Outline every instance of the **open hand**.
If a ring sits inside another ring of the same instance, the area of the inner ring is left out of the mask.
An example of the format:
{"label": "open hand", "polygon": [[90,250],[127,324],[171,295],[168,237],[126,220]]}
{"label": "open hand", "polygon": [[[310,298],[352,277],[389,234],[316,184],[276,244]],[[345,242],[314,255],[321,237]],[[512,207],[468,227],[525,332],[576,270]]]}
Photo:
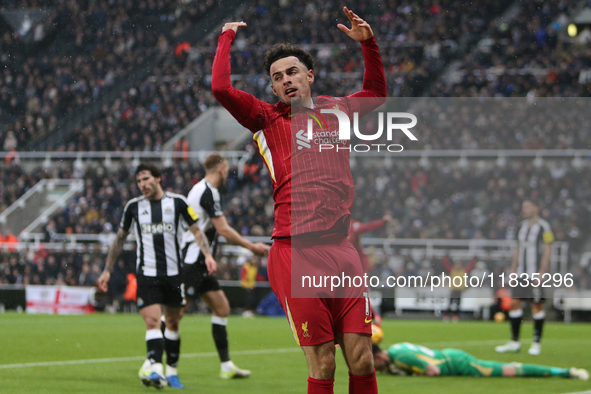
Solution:
{"label": "open hand", "polygon": [[225,23],[222,29],[222,33],[226,31],[227,30],[231,29],[235,32],[237,32],[239,26],[240,27],[246,27],[247,25],[246,23],[241,21],[242,22],[233,22]]}
{"label": "open hand", "polygon": [[252,246],[251,250],[255,255],[260,256],[267,256],[269,253],[270,247],[267,245],[263,243],[254,243]]}
{"label": "open hand", "polygon": [[370,25],[353,12],[346,7],[342,8],[350,21],[351,21],[352,26],[351,30],[341,23],[336,26],[350,37],[355,40],[359,42],[364,41],[370,38],[374,35]]}
{"label": "open hand", "polygon": [[106,271],[103,271],[98,279],[98,286],[103,292],[107,292],[108,288],[108,284],[110,277],[110,272],[105,270]]}
{"label": "open hand", "polygon": [[211,275],[217,271],[217,263],[213,257],[211,256],[213,255],[207,255],[205,258],[205,264],[207,268],[209,274]]}

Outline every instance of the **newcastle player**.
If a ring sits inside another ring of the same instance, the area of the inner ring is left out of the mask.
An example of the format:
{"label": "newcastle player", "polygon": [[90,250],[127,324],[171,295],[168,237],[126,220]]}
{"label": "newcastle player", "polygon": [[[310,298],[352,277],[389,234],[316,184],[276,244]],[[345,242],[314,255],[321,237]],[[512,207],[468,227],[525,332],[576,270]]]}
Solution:
{"label": "newcastle player", "polygon": [[[180,341],[179,322],[181,315],[181,309],[185,304],[184,285],[180,274],[181,250],[180,243],[184,228],[188,227],[204,255],[204,262],[209,273],[215,272],[217,265],[211,254],[208,241],[197,225],[198,216],[188,203],[184,196],[163,191],[161,184],[161,174],[158,168],[149,164],[140,164],[137,168],[135,174],[138,186],[143,196],[132,199],[126,205],[120,227],[108,254],[105,268],[98,280],[99,287],[106,292],[111,270],[133,225],[137,241],[137,259],[136,272],[138,285],[137,296],[137,304],[146,326],[146,340],[148,355],[139,372],[140,379],[144,385],[162,388],[167,384],[174,388],[184,388],[179,381],[176,369],[180,352]],[[160,328],[160,317],[164,310],[166,328],[163,336]],[[161,360],[165,349],[167,354],[167,367],[165,376]]]}

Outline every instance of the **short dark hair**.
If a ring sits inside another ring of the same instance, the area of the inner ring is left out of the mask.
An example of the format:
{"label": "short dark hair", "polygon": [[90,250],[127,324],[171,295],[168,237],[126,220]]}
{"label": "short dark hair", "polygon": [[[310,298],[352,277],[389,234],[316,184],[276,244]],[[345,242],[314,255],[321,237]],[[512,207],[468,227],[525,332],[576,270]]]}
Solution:
{"label": "short dark hair", "polygon": [[287,57],[294,56],[308,68],[308,70],[313,70],[314,66],[314,61],[310,53],[304,50],[300,47],[291,45],[288,43],[283,44],[277,44],[271,49],[266,52],[264,59],[264,63],[267,74],[270,76],[270,68],[272,64],[276,61]]}
{"label": "short dark hair", "polygon": [[204,162],[204,166],[207,172],[214,170],[215,170],[222,164],[226,162],[227,162],[227,158],[222,157],[219,153],[216,152],[212,153],[206,158]]}
{"label": "short dark hair", "polygon": [[149,171],[154,178],[161,178],[161,172],[159,168],[152,164],[145,163],[141,163],[136,169],[135,174],[136,178],[141,171]]}
{"label": "short dark hair", "polygon": [[538,198],[532,197],[528,197],[530,198],[525,198],[523,202],[528,201],[533,205],[538,208],[540,208],[540,200]]}

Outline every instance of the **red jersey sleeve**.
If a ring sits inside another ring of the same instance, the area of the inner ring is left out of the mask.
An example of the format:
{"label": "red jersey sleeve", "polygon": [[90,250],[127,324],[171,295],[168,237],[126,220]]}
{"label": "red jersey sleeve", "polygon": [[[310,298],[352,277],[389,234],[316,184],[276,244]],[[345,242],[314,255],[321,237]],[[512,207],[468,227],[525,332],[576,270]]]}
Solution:
{"label": "red jersey sleeve", "polygon": [[360,223],[357,229],[355,230],[359,233],[363,233],[371,231],[383,227],[386,223],[386,221],[382,219],[378,219],[380,220],[371,221],[366,223]]}
{"label": "red jersey sleeve", "polygon": [[375,99],[357,100],[350,100],[353,112],[360,112],[361,117],[367,114],[384,103],[387,92],[387,87],[384,69],[378,47],[374,36],[367,40],[361,42],[365,68],[362,89],[361,91],[354,93],[347,97],[354,98],[373,98]]}
{"label": "red jersey sleeve", "polygon": [[237,89],[231,85],[231,61],[230,52],[231,46],[236,35],[234,31],[230,29],[222,33],[218,40],[218,45],[212,68],[212,90],[215,97],[222,106],[226,108],[237,121],[243,126],[253,132],[257,132],[265,127],[267,118],[267,113],[272,109],[271,105],[255,98],[253,95]]}

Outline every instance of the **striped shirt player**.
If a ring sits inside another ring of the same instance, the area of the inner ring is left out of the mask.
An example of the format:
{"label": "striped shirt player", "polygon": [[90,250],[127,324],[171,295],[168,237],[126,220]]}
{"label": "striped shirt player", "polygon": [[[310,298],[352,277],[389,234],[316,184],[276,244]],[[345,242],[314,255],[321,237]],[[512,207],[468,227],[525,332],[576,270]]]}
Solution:
{"label": "striped shirt player", "polygon": [[[184,196],[163,191],[161,184],[161,174],[158,168],[149,164],[139,164],[135,173],[137,183],[144,196],[130,200],[125,207],[120,227],[109,251],[105,268],[98,280],[99,287],[106,292],[112,268],[121,251],[130,231],[134,229],[138,246],[136,264],[137,286],[137,304],[146,325],[146,335],[147,357],[139,372],[140,381],[145,385],[160,388],[168,385],[174,388],[184,388],[178,378],[176,369],[180,354],[180,333],[178,327],[181,315],[181,309],[185,304],[184,286],[181,273],[181,239],[184,227],[188,227],[205,254],[205,260],[210,272],[215,271],[217,265],[210,252],[207,240],[197,225],[198,216],[188,203]],[[160,330],[160,314],[163,309],[167,326],[164,333]],[[165,350],[167,354],[167,366],[165,375],[162,359]]]}
{"label": "striped shirt player", "polygon": [[[212,68],[212,89],[215,97],[240,124],[251,131],[271,177],[273,188],[275,226],[272,235],[275,241],[269,254],[268,270],[271,286],[284,310],[296,343],[304,348],[309,366],[308,392],[333,392],[333,361],[318,356],[334,351],[334,338],[344,335],[348,338],[342,349],[363,349],[353,354],[346,354],[351,373],[349,393],[377,394],[377,385],[370,358],[371,317],[368,299],[359,297],[367,290],[347,288],[358,292],[359,296],[347,294],[331,299],[315,297],[302,285],[293,286],[299,294],[292,293],[292,285],[315,269],[322,273],[327,269],[346,272],[350,276],[363,275],[358,253],[347,240],[354,190],[349,163],[350,140],[338,138],[339,123],[336,115],[326,116],[320,122],[321,110],[338,110],[352,118],[354,113],[364,115],[384,103],[387,92],[384,70],[376,41],[369,25],[346,7],[344,11],[352,26],[351,30],[340,23],[337,27],[361,45],[365,68],[362,90],[345,97],[321,96],[312,101],[311,86],[315,79],[312,56],[300,48],[285,44],[276,45],[265,54],[265,69],[271,80],[271,88],[281,101],[272,105],[232,86],[230,50],[238,29],[247,25],[243,22],[226,23],[222,30]],[[320,152],[319,147],[326,140],[333,148]]]}
{"label": "striped shirt player", "polygon": [[[158,277],[176,276],[180,274],[181,254],[181,245],[184,229],[189,227],[199,219],[198,215],[190,206],[184,196],[168,192],[165,192],[162,200],[152,201],[143,196],[132,199],[126,205],[120,227],[128,233],[133,227],[138,244],[136,266],[137,276]],[[193,233],[189,232],[190,236],[194,239]]]}
{"label": "striped shirt player", "polygon": [[512,340],[504,345],[497,346],[495,350],[500,353],[518,351],[521,347],[519,340],[520,327],[523,318],[522,301],[527,301],[531,302],[532,315],[534,322],[534,340],[528,352],[532,355],[538,355],[542,352],[540,342],[542,334],[545,316],[543,305],[544,300],[542,291],[543,275],[547,273],[549,267],[551,254],[551,245],[554,240],[554,235],[548,222],[539,217],[539,203],[534,199],[527,199],[522,204],[522,216],[525,220],[521,224],[517,236],[518,244],[512,261],[512,273],[517,274],[519,282],[516,287],[511,288],[512,294],[511,306],[508,314],[511,327]]}
{"label": "striped shirt player", "polygon": [[[250,371],[237,367],[230,358],[228,337],[226,328],[228,321],[227,317],[230,311],[229,303],[225,294],[221,288],[217,279],[209,273],[205,264],[205,258],[200,246],[190,232],[186,232],[184,236],[183,259],[183,277],[189,302],[198,297],[207,304],[212,313],[212,334],[220,360],[220,377],[225,379],[234,378],[244,378],[250,376]],[[192,188],[187,197],[187,201],[199,217],[197,225],[206,236],[212,251],[216,248],[218,234],[223,235],[228,243],[244,247],[261,256],[267,254],[269,247],[263,244],[251,242],[245,239],[228,224],[221,208],[221,199],[218,187],[224,186],[229,174],[229,162],[219,154],[214,152],[209,155],[203,163],[206,171],[205,177]]]}
{"label": "striped shirt player", "polygon": [[[210,218],[215,218],[223,216],[224,214],[221,208],[221,198],[218,189],[205,179],[203,179],[192,188],[187,197],[187,201],[197,214],[199,218],[197,222],[200,229],[207,237],[212,253],[215,253],[217,245],[218,234]],[[214,276],[208,274],[204,261],[204,256],[191,233],[186,231],[183,238],[183,250],[184,278],[187,294],[191,298],[209,291],[219,290],[220,288],[218,281]]]}
{"label": "striped shirt player", "polygon": [[529,277],[531,283],[531,275],[539,272],[541,267],[544,248],[543,247],[544,244],[551,244],[554,240],[554,236],[549,223],[542,218],[538,218],[533,224],[528,220],[523,221],[518,232],[517,237],[519,243],[518,260],[517,268],[515,272],[519,275],[526,273]]}

